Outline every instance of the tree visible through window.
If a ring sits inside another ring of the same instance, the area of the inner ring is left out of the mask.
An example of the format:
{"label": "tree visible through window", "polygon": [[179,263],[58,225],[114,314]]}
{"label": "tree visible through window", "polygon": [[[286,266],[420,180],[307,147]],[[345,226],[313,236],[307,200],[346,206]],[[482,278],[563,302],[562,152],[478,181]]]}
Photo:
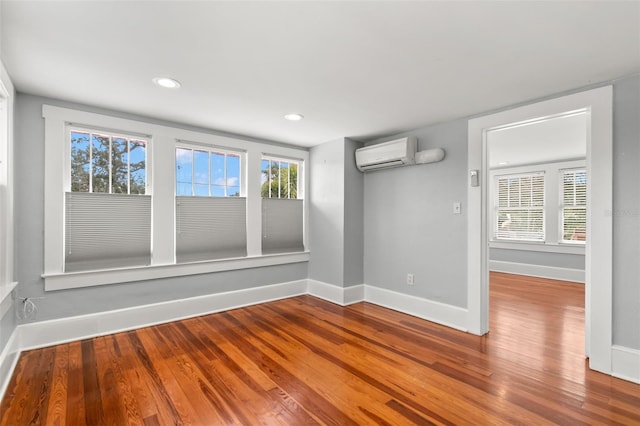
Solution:
{"label": "tree visible through window", "polygon": [[146,194],[146,141],[137,139],[78,130],[71,130],[71,192],[109,193],[118,194]]}
{"label": "tree visible through window", "polygon": [[298,189],[298,163],[281,160],[263,159],[261,163],[262,179],[261,194],[263,198],[273,198],[298,199],[297,187]]}

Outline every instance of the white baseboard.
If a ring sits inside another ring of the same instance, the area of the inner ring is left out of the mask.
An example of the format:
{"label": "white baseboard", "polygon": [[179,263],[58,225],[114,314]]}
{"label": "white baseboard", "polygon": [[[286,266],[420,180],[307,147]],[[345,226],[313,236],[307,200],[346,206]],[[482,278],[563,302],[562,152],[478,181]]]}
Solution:
{"label": "white baseboard", "polygon": [[[358,302],[365,301],[467,332],[468,313],[466,309],[377,287],[362,284],[345,288],[318,281],[305,279],[291,282],[234,291],[92,314],[20,325],[14,331],[5,347],[0,354],[0,400],[4,394],[21,351],[89,338],[227,310],[307,294],[315,296],[343,306]],[[640,351],[615,345],[612,349],[612,375],[640,384]]]}
{"label": "white baseboard", "polygon": [[134,329],[227,310],[305,294],[307,293],[307,284],[305,279],[291,282],[189,298],[92,314],[20,325],[17,328],[21,350],[37,348]]}
{"label": "white baseboard", "polygon": [[308,294],[331,302],[343,306],[359,302],[364,300],[365,288],[364,284],[348,287],[341,287],[331,284],[315,280],[307,279],[308,284],[307,288]]}
{"label": "white baseboard", "polygon": [[625,380],[640,384],[640,350],[625,347],[616,345],[612,345],[612,370],[611,375]]}
{"label": "white baseboard", "polygon": [[365,301],[401,312],[456,329],[464,331],[468,331],[468,311],[467,309],[454,306],[385,289],[366,285],[365,288]]}
{"label": "white baseboard", "polygon": [[18,335],[17,330],[14,330],[3,350],[0,353],[0,402],[8,386],[20,355],[21,351],[19,347]]}
{"label": "white baseboard", "polygon": [[585,270],[566,268],[554,267],[521,263],[501,261],[489,260],[489,267],[490,271],[501,272],[519,275],[523,275],[574,282],[583,283],[585,282]]}

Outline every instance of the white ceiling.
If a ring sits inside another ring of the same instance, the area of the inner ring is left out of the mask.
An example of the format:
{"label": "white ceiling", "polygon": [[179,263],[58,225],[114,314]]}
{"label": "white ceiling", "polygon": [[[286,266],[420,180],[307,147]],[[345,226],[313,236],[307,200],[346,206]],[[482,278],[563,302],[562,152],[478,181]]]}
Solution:
{"label": "white ceiling", "polygon": [[[341,137],[368,140],[435,123],[480,113],[631,74],[640,71],[640,2],[543,2],[461,1],[405,2],[341,2],[83,1],[1,1],[1,58],[19,91],[302,146],[311,146]],[[173,91],[156,87],[151,80],[158,75],[177,78],[184,87]],[[306,116],[301,122],[286,122],[282,115],[292,112]]]}
{"label": "white ceiling", "polygon": [[498,168],[511,167],[528,164],[537,164],[565,160],[586,159],[587,121],[586,112],[561,116],[491,131],[487,135],[490,168]]}

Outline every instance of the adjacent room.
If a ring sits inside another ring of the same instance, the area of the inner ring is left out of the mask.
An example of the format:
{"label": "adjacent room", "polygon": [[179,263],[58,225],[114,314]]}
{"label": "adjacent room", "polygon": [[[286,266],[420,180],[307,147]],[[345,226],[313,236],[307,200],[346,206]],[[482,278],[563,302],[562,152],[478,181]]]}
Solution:
{"label": "adjacent room", "polygon": [[0,0],[0,425],[337,424],[640,424],[640,2],[352,1],[269,2],[66,0],[34,1]]}

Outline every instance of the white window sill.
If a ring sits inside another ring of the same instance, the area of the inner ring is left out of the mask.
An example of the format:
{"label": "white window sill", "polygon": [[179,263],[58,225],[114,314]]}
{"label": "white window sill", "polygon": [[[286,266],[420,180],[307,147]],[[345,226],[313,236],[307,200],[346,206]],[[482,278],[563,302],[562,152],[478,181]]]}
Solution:
{"label": "white window sill", "polygon": [[585,245],[569,244],[571,243],[563,244],[557,244],[529,242],[508,241],[489,241],[489,248],[529,251],[570,254],[581,255],[585,255]]}
{"label": "white window sill", "polygon": [[128,268],[49,274],[42,275],[45,282],[45,291],[50,291],[66,289],[88,287],[109,284],[192,275],[261,267],[303,262],[309,261],[309,252],[302,252],[298,253],[289,253],[230,259],[196,262],[179,264],[157,265]]}

